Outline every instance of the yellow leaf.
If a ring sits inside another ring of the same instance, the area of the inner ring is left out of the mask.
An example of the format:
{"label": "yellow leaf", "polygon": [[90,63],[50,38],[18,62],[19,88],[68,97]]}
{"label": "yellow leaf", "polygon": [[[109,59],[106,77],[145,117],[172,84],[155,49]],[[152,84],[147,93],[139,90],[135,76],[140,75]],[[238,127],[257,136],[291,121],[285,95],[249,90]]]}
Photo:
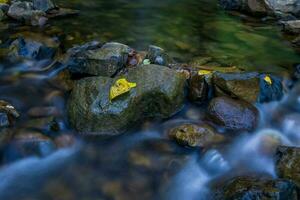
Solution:
{"label": "yellow leaf", "polygon": [[130,88],[134,88],[136,87],[136,83],[133,83],[129,82],[124,78],[120,79],[118,79],[115,83],[110,89],[110,100],[112,100],[119,96],[128,92],[132,89]]}
{"label": "yellow leaf", "polygon": [[264,78],[264,81],[268,83],[270,86],[272,84],[272,80],[270,76],[266,75]]}
{"label": "yellow leaf", "polygon": [[199,70],[198,73],[198,75],[207,75],[212,73],[212,71],[206,70]]}
{"label": "yellow leaf", "polygon": [[8,0],[0,0],[0,3],[7,4],[8,2]]}

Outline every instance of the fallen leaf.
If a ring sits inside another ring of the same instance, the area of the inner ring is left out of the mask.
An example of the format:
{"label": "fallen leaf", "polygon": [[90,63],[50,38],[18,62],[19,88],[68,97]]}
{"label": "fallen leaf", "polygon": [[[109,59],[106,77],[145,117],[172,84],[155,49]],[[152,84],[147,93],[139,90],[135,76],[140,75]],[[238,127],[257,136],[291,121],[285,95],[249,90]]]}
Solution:
{"label": "fallen leaf", "polygon": [[199,70],[198,73],[198,75],[207,75],[212,73],[212,71],[206,70]]}
{"label": "fallen leaf", "polygon": [[268,83],[270,85],[272,85],[272,80],[270,76],[266,75],[264,78],[264,81]]}
{"label": "fallen leaf", "polygon": [[129,82],[124,78],[120,79],[118,79],[115,83],[110,89],[110,100],[112,100],[121,95],[126,93],[130,91],[131,89],[136,87],[136,83],[133,83]]}

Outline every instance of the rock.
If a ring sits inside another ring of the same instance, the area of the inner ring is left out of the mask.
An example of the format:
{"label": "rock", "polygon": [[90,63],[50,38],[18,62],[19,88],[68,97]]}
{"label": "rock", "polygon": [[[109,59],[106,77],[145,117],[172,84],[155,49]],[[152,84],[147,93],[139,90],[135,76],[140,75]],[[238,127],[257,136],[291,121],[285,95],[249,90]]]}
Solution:
{"label": "rock", "polygon": [[6,14],[7,13],[9,9],[9,5],[5,3],[0,3],[0,10],[4,13],[2,14]]}
{"label": "rock", "polygon": [[51,139],[46,136],[45,136],[38,132],[34,132],[25,130],[20,130],[19,132],[15,134],[8,147],[6,151],[5,152],[5,160],[9,161],[13,161],[17,159],[23,158],[27,156],[34,155],[43,157],[48,155],[52,153],[56,148],[55,144],[54,143]]}
{"label": "rock", "polygon": [[281,146],[277,149],[276,158],[276,169],[277,173],[280,178],[289,179],[296,183],[299,188],[300,186],[300,148],[298,147],[293,147]]}
{"label": "rock", "polygon": [[44,12],[47,12],[51,10],[56,8],[56,5],[50,0],[33,0],[33,8],[36,10],[40,10]]}
{"label": "rock", "polygon": [[286,0],[288,1],[282,0],[246,0],[248,1],[242,0],[220,0],[220,3],[223,8],[227,10],[236,10],[253,14],[267,15],[268,14],[279,16],[291,15],[298,16],[299,16],[300,12],[300,2],[297,0]]}
{"label": "rock", "polygon": [[284,21],[281,23],[283,26],[283,31],[294,34],[299,34],[300,32],[300,20],[291,20],[289,21]]}
{"label": "rock", "polygon": [[245,100],[249,102],[256,102],[258,99],[259,94],[260,90],[259,85],[259,80],[258,73],[221,73],[217,72],[213,74],[213,83],[215,90],[216,96],[224,96],[222,95],[227,94],[230,96],[235,98],[239,98]]}
{"label": "rock", "polygon": [[171,62],[172,64],[172,59],[168,56],[164,49],[161,48],[157,46],[151,45],[150,45],[148,49],[148,52],[146,58],[150,60],[150,63],[159,65],[168,66]]}
{"label": "rock", "polygon": [[298,200],[299,191],[296,185],[290,181],[281,179],[275,180],[270,179],[266,178],[242,177],[237,177],[228,181],[218,189],[214,196],[214,199],[219,200],[243,200],[247,199],[264,200],[268,199],[269,200],[283,200],[287,199],[292,200]]}
{"label": "rock", "polygon": [[188,124],[185,124],[178,126],[169,130],[168,133],[169,137],[175,140],[180,144],[184,146],[193,147],[199,147],[203,148],[208,147],[213,144],[216,144],[224,141],[226,139],[222,135],[217,133],[211,126],[203,124],[204,125]]}
{"label": "rock", "polygon": [[75,49],[70,49],[69,52],[70,57],[67,63],[68,68],[72,73],[76,74],[80,74],[97,75],[111,77],[113,76],[125,66],[127,62],[128,54],[134,50],[126,45],[118,43],[112,42],[104,44],[101,48],[94,48],[93,44],[90,48],[89,45],[84,45],[81,47],[75,47]]}
{"label": "rock", "polygon": [[114,135],[122,133],[138,122],[145,118],[167,118],[171,116],[181,109],[183,105],[185,80],[184,76],[168,68],[155,65],[145,65],[134,69],[130,69],[128,73],[125,77],[128,81],[136,83],[137,87],[115,99],[110,102],[109,95],[111,87],[119,77],[115,79],[104,77],[91,77],[78,81],[73,90],[69,99],[68,106],[69,121],[74,128],[81,132],[93,132],[96,134],[105,134]]}
{"label": "rock", "polygon": [[31,2],[27,2],[26,1],[22,2],[16,2],[11,5],[8,11],[7,15],[12,18],[19,21],[24,22],[27,24],[30,24],[34,26],[43,25],[45,24],[47,20],[45,12],[38,10],[34,10],[33,5]]}
{"label": "rock", "polygon": [[251,104],[245,101],[241,100],[236,100],[225,96],[223,97],[219,97],[212,99],[210,103],[209,102],[208,113],[211,120],[215,123],[229,130],[236,131],[250,131],[256,128],[258,122],[259,114],[258,110]]}
{"label": "rock", "polygon": [[208,100],[209,90],[209,85],[206,79],[206,77],[201,75],[195,74],[196,75],[192,75],[191,79],[189,81],[189,96],[188,94],[189,99],[193,102],[200,103],[200,104]]}
{"label": "rock", "polygon": [[[252,103],[257,102],[263,103],[264,102],[268,102],[272,101],[279,100],[283,97],[283,87],[280,79],[274,76],[267,75],[263,74],[253,73],[226,73],[214,72],[212,80],[214,87],[216,96],[222,96],[226,95],[230,96],[234,98],[238,98]],[[267,82],[266,80],[270,81],[272,82]]]}
{"label": "rock", "polygon": [[0,100],[0,128],[5,127],[11,126],[13,123],[15,119],[19,117],[19,114],[14,107],[7,102],[2,100]]}
{"label": "rock", "polygon": [[14,61],[22,59],[38,60],[49,59],[53,59],[58,50],[59,44],[54,38],[49,38],[37,37],[24,34],[24,36],[20,36],[11,43],[9,48],[10,50],[9,55],[10,59]]}

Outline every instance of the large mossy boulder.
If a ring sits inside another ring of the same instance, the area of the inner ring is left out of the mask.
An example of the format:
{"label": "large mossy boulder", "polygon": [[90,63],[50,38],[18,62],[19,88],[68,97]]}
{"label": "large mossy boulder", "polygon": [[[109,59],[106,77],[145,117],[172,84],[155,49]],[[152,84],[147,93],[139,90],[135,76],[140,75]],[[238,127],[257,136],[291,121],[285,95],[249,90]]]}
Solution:
{"label": "large mossy boulder", "polygon": [[[119,134],[129,129],[129,128],[145,118],[168,118],[177,112],[183,107],[184,95],[185,77],[181,74],[166,67],[155,65],[145,65],[129,70],[128,74],[121,77],[112,78],[106,77],[92,77],[83,79],[77,82],[70,96],[68,104],[68,111],[70,124],[77,130],[84,133],[105,134],[114,135]],[[128,81],[136,83],[136,87],[131,89],[130,91],[110,101],[110,89],[119,78],[126,78]]]}
{"label": "large mossy boulder", "polygon": [[277,149],[276,158],[277,159],[276,164],[276,170],[279,177],[282,178],[289,179],[293,181],[300,187],[300,148],[298,147],[292,147],[282,146]]}
{"label": "large mossy boulder", "polygon": [[274,76],[267,75],[263,74],[259,74],[254,72],[246,73],[226,73],[214,72],[212,80],[216,96],[222,96],[227,95],[234,98],[238,98],[252,103],[259,102],[261,103],[266,102],[280,100],[283,96],[283,87],[280,79]]}
{"label": "large mossy boulder", "polygon": [[215,193],[214,199],[217,200],[259,200],[297,200],[299,195],[299,191],[297,187],[293,182],[286,180],[278,179],[280,180],[274,180],[266,178],[244,177],[237,177],[228,181],[221,186],[217,187],[218,188]]}
{"label": "large mossy boulder", "polygon": [[103,46],[99,47],[99,44],[89,43],[82,46],[73,48],[68,51],[69,56],[69,60],[67,61],[67,65],[70,72],[74,74],[89,75],[104,76],[111,77],[113,76],[124,67],[127,61],[129,55],[133,50],[129,46],[122,44],[114,42],[110,42],[103,45]]}
{"label": "large mossy boulder", "polygon": [[228,130],[235,131],[251,131],[255,129],[258,123],[259,113],[256,107],[246,101],[233,99],[225,96],[221,97],[218,97],[211,100],[208,107],[208,114],[210,119],[216,124]]}

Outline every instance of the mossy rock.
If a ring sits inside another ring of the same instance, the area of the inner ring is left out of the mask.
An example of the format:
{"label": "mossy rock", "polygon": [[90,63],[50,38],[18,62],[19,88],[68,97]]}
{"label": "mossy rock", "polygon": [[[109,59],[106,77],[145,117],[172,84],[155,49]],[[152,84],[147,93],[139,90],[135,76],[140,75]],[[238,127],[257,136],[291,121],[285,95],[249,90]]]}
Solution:
{"label": "mossy rock", "polygon": [[[93,77],[82,79],[76,83],[68,102],[68,111],[70,123],[74,128],[80,132],[89,133],[114,135],[119,134],[127,130],[138,122],[146,118],[166,118],[170,117],[182,108],[184,100],[184,95],[185,79],[183,75],[164,66],[152,65],[147,65],[129,70],[127,75],[114,78],[102,77]],[[128,81],[136,83],[137,86],[126,93],[110,101],[110,89],[119,78],[126,78]]]}

